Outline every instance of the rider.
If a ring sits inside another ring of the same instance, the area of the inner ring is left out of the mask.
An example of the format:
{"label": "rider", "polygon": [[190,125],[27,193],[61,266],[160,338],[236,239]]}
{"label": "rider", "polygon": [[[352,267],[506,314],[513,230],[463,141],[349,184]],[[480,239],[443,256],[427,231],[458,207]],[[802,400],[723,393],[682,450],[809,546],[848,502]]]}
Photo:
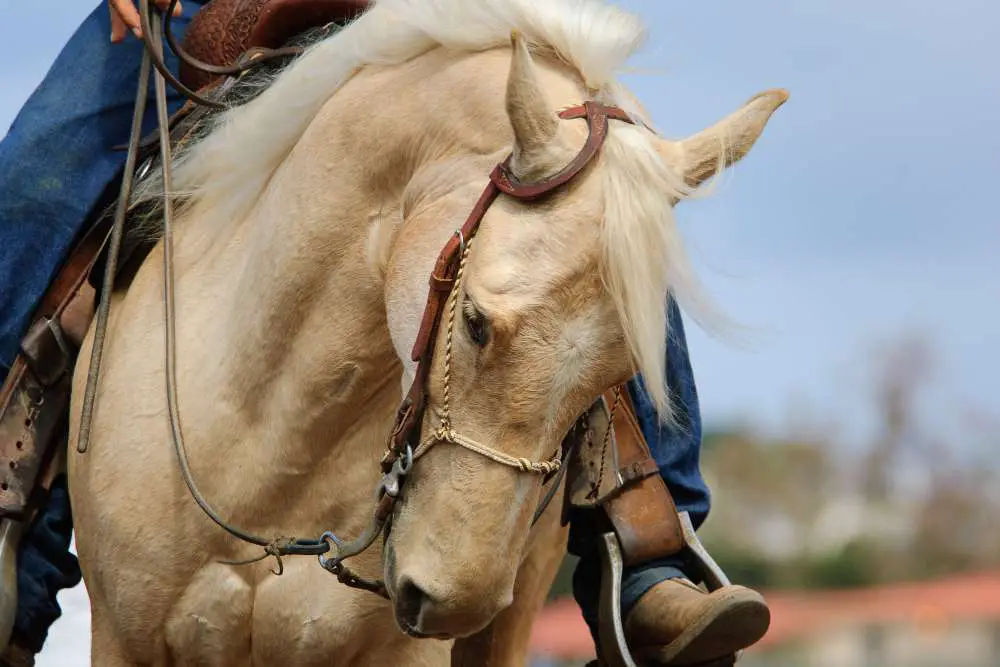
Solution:
{"label": "rider", "polygon": [[[32,313],[91,212],[109,200],[125,163],[125,152],[110,148],[127,142],[142,48],[140,27],[138,12],[131,0],[110,0],[92,11],[69,40],[0,143],[0,305],[0,381],[8,373]],[[733,653],[757,641],[764,631],[759,619],[768,612],[759,594],[735,585],[708,594],[690,584],[701,577],[683,555],[626,569],[622,584],[622,609],[629,646],[656,665],[655,655],[670,656],[669,665],[729,665]],[[58,591],[79,584],[81,576],[76,558],[69,551],[72,524],[65,476],[54,482],[50,496],[23,539],[18,562],[18,609],[11,643],[0,657],[0,667],[34,665],[34,655],[41,650],[50,626],[61,614],[56,598]],[[642,430],[679,511],[688,511],[696,529],[704,521],[710,506],[709,493],[699,469],[701,426],[697,396],[679,309],[670,301],[667,378],[677,405],[676,427],[662,424],[638,377],[628,385]],[[600,586],[600,563],[586,526],[572,525],[571,550],[581,557],[574,575],[574,595],[596,639],[597,593]],[[185,0],[173,19],[179,38],[195,13],[210,0]],[[83,329],[71,308],[62,319],[67,332],[79,342]],[[155,128],[155,105],[149,103],[143,127],[144,135]],[[168,86],[168,109],[172,114],[185,101]],[[165,54],[168,67],[176,74],[179,65],[169,48]],[[93,305],[84,305],[84,323]],[[165,8],[168,0],[156,0],[156,5]]]}

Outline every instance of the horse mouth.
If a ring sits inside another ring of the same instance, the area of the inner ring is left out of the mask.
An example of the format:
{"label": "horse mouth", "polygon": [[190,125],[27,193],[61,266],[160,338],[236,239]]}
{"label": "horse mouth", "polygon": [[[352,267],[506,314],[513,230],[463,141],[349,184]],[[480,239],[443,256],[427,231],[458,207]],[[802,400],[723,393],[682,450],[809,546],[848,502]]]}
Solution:
{"label": "horse mouth", "polygon": [[402,631],[408,636],[419,639],[448,639],[451,637],[423,633],[417,630],[404,619],[397,618],[397,623]]}

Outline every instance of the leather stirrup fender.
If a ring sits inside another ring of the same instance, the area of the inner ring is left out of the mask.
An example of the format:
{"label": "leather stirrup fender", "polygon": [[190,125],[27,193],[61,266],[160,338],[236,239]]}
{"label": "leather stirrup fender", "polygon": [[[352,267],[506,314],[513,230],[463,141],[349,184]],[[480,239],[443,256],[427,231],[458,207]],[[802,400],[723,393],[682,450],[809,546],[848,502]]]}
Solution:
{"label": "leather stirrup fender", "polygon": [[[676,554],[684,547],[684,536],[674,501],[662,478],[639,426],[627,387],[620,384],[616,406],[615,388],[606,392],[588,414],[589,432],[571,457],[568,500],[571,506],[581,508],[603,508],[620,541],[625,565],[628,566]],[[609,431],[609,417],[613,418]]]}
{"label": "leather stirrup fender", "polygon": [[[685,546],[684,537],[674,501],[662,478],[639,426],[627,387],[620,388],[620,402],[617,410],[613,410],[613,431],[618,454],[615,476],[623,491],[606,500],[604,508],[621,543],[624,565],[629,566],[676,554]],[[605,395],[605,400],[615,401],[614,392]]]}

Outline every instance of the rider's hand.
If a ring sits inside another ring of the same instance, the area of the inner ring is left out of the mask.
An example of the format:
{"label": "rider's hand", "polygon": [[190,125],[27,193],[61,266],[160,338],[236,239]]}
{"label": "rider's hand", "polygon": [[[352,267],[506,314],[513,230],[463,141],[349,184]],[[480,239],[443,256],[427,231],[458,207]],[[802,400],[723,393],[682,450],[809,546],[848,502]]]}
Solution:
{"label": "rider's hand", "polygon": [[[108,0],[111,17],[111,43],[118,43],[124,40],[129,29],[139,38],[142,38],[139,13],[134,0]],[[157,7],[164,10],[169,6],[169,0],[154,0]],[[180,16],[182,11],[180,2],[175,7],[174,16]]]}

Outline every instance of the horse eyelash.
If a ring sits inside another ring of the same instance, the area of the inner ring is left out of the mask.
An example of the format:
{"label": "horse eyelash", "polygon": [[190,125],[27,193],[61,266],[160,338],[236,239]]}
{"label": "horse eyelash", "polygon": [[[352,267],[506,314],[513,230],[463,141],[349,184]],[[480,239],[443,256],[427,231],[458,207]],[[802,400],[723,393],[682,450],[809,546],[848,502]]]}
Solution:
{"label": "horse eyelash", "polygon": [[[470,337],[477,346],[481,347],[485,347],[490,338],[489,321],[483,313],[466,295],[462,305],[462,310],[467,331]],[[482,340],[477,340],[469,329],[471,322],[475,322],[482,333]]]}
{"label": "horse eyelash", "polygon": [[469,318],[481,316],[481,313],[471,300],[467,297],[463,299],[462,310],[464,315]]}

